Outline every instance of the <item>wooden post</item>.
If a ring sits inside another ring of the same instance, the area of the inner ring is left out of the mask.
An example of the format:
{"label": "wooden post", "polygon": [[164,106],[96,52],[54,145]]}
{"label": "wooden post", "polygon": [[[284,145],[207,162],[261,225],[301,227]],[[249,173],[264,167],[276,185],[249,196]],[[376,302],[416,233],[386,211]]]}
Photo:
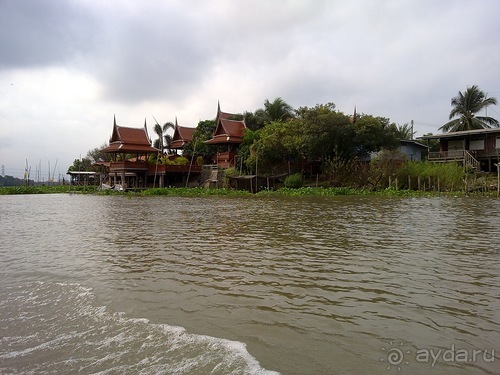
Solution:
{"label": "wooden post", "polygon": [[417,176],[417,188],[420,192],[421,188],[421,180],[420,176]]}
{"label": "wooden post", "polygon": [[408,175],[408,190],[411,190],[411,177],[412,176]]}
{"label": "wooden post", "polygon": [[500,163],[496,163],[495,165],[497,168],[497,198],[499,198],[500,196]]}
{"label": "wooden post", "polygon": [[255,193],[259,192],[258,191],[258,156],[256,153],[255,175],[256,173],[255,180],[256,180],[255,187]]}

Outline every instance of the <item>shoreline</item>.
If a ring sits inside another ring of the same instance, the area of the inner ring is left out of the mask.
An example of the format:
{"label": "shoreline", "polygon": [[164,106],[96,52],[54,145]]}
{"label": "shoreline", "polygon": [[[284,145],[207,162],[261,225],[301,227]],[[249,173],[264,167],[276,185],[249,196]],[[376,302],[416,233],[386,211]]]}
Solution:
{"label": "shoreline", "polygon": [[317,187],[286,188],[282,188],[275,190],[262,190],[256,193],[252,193],[248,191],[223,188],[178,188],[174,187],[162,188],[151,188],[138,191],[127,191],[99,190],[98,187],[90,186],[85,187],[81,186],[72,186],[59,185],[55,186],[16,186],[0,187],[0,195],[50,194],[82,194],[105,195],[140,196],[213,196],[256,197],[291,196],[295,197],[304,196],[384,196],[407,197],[439,197],[443,196],[450,197],[479,197],[498,198],[497,190],[481,191],[472,191],[467,193],[463,191],[432,191],[406,190],[390,188],[374,191],[366,189],[361,189],[342,187],[333,188]]}

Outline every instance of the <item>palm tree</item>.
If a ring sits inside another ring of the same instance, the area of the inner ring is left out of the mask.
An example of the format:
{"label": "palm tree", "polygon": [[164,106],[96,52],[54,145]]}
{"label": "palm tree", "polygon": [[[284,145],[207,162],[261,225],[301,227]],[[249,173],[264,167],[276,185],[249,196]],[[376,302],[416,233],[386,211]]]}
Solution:
{"label": "palm tree", "polygon": [[396,130],[396,136],[401,140],[412,140],[414,136],[416,133],[416,131],[413,131],[413,126],[408,124],[409,123],[406,123],[402,125],[397,125]]}
{"label": "palm tree", "polygon": [[[454,107],[450,113],[449,117],[450,121],[439,128],[439,130],[451,132],[495,127],[499,127],[499,123],[496,119],[486,116],[475,116],[475,114],[486,108],[490,105],[496,105],[497,101],[496,98],[490,98],[475,85],[467,88],[467,89],[464,93],[459,92],[457,96],[451,99],[451,105]],[[452,119],[457,116],[460,118]]]}
{"label": "palm tree", "polygon": [[157,122],[154,127],[154,131],[158,136],[159,138],[154,141],[154,147],[158,149],[163,153],[164,150],[169,148],[171,143],[172,138],[170,134],[166,134],[169,129],[174,129],[174,124],[170,122],[166,122],[163,126],[160,126]]}
{"label": "palm tree", "polygon": [[266,124],[273,121],[285,121],[289,119],[294,117],[293,108],[279,97],[272,102],[270,102],[267,98],[264,103],[264,109],[259,109],[255,112],[255,116],[263,119]]}

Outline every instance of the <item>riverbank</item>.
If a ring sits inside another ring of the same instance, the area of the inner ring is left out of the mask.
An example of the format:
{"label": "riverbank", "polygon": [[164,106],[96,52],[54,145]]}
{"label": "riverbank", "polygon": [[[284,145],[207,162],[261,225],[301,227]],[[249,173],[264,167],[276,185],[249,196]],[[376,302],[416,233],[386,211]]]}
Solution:
{"label": "riverbank", "polygon": [[406,190],[390,188],[375,191],[367,189],[344,188],[340,187],[334,188],[320,187],[282,188],[275,190],[262,190],[255,194],[244,190],[239,190],[223,188],[154,188],[135,191],[130,191],[100,190],[96,187],[92,186],[72,186],[58,185],[56,186],[22,186],[0,187],[0,195],[43,194],[59,194],[66,193],[106,195],[151,196],[211,196],[215,195],[226,196],[328,196],[351,195],[397,196],[420,197],[447,196],[471,196],[498,197],[497,191],[492,191],[480,190],[467,193],[463,191],[452,191],[442,192],[436,191]]}

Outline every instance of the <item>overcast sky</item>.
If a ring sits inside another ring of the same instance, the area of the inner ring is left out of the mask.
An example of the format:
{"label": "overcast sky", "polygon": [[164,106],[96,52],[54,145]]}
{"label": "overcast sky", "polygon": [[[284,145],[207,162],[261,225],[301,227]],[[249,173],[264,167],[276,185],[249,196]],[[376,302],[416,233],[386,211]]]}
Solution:
{"label": "overcast sky", "polygon": [[[33,178],[40,165],[43,179],[48,177],[48,163],[56,176],[63,176],[74,160],[110,140],[114,114],[120,126],[142,127],[146,119],[151,138],[155,117],[161,124],[177,119],[180,125],[195,127],[199,120],[215,118],[218,100],[223,111],[241,113],[263,107],[264,100],[280,97],[295,108],[334,101],[340,111],[350,115],[356,105],[357,112],[386,117],[399,124],[414,122],[418,135],[434,132],[448,120],[451,98],[473,84],[500,101],[500,1],[496,0],[408,0],[291,1],[253,0],[223,1],[184,0],[174,1],[157,0],[0,0],[0,162],[6,175],[22,177],[27,158]],[[500,119],[500,106],[488,108],[488,115]]]}

